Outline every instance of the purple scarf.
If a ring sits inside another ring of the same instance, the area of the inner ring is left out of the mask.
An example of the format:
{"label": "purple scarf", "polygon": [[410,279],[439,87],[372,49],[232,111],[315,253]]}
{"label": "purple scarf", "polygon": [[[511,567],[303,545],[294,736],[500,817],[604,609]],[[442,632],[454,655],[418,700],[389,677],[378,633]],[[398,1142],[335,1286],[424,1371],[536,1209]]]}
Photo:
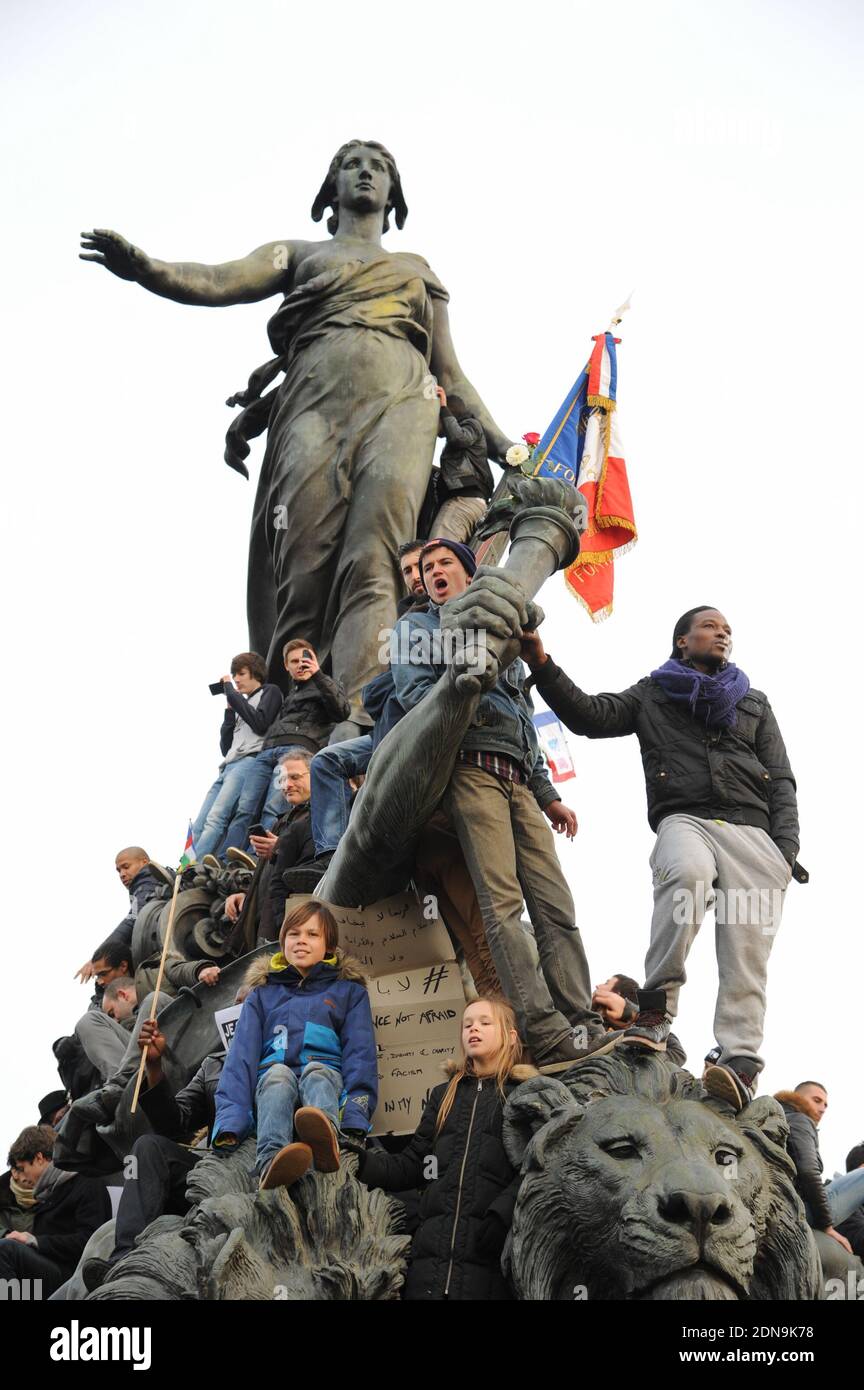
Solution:
{"label": "purple scarf", "polygon": [[710,727],[735,727],[737,720],[736,705],[750,690],[750,681],[746,674],[734,664],[727,664],[713,675],[702,673],[676,659],[671,659],[649,674],[672,700],[685,701],[689,704],[692,715]]}

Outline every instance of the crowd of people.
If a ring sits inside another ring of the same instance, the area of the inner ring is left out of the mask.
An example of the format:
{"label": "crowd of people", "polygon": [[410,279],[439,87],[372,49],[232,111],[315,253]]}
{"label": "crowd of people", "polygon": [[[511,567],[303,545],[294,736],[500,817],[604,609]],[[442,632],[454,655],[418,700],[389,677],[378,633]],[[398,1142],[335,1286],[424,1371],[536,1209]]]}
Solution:
{"label": "crowd of people", "polygon": [[[420,894],[432,894],[477,992],[461,1019],[461,1051],[449,1081],[433,1089],[415,1135],[402,1145],[368,1140],[378,1092],[377,1049],[363,971],[340,949],[336,919],[315,896],[285,914],[292,893],[314,893],[350,823],[357,791],[379,742],[432,691],[446,669],[439,634],[443,610],[473,584],[477,562],[468,541],[492,487],[476,421],[441,403],[447,444],[429,499],[431,539],[408,539],[394,558],[405,581],[389,666],[362,692],[367,726],[344,739],[350,705],[340,683],[322,671],[313,644],[301,633],[284,645],[285,689],[270,683],[260,654],[240,652],[213,692],[225,696],[220,767],[192,828],[197,861],[218,879],[234,867],[247,871],[245,888],[224,894],[224,916],[234,930],[222,964],[169,951],[159,997],[154,997],[161,951],[135,924],[152,899],[166,896],[174,876],[137,845],[119,851],[115,868],[129,895],[129,912],[77,971],[96,991],[72,1032],[54,1045],[63,1087],[40,1104],[38,1125],[26,1127],[10,1147],[8,1172],[0,1181],[0,1277],[41,1279],[46,1294],[60,1290],[110,1209],[105,1181],[54,1166],[55,1135],[70,1102],[85,1098],[93,1122],[109,1122],[119,1092],[145,1056],[141,1105],[153,1131],[136,1139],[117,1210],[113,1254],[83,1265],[86,1287],[99,1287],[156,1215],[185,1209],[187,1174],[204,1152],[230,1156],[255,1135],[255,1170],[261,1190],[293,1185],[308,1171],[334,1172],[344,1151],[357,1155],[360,1181],[398,1194],[422,1193],[410,1208],[413,1233],[406,1298],[509,1298],[500,1262],[520,1179],[502,1145],[502,1113],[509,1091],[531,1074],[556,1075],[615,1048],[641,1048],[686,1061],[673,1029],[690,948],[707,910],[714,908],[719,979],[713,1046],[702,1074],[707,1096],[737,1113],[752,1101],[761,1069],[768,961],[791,877],[801,879],[795,782],[771,705],[731,660],[731,627],[717,608],[697,606],[675,622],[669,658],[623,693],[592,696],[577,688],[530,629],[520,635],[520,654],[484,693],[460,747],[447,789],[418,849],[413,880]],[[621,972],[594,986],[553,832],[572,838],[577,822],[548,777],[532,717],[532,687],[573,734],[596,739],[636,734],[643,758],[653,848],[654,907],[643,983]],[[846,1173],[823,1185],[817,1127],[828,1101],[824,1086],[806,1081],[778,1096],[789,1121],[789,1144],[808,1221],[850,1251],[864,1255],[864,1147],[851,1149]],[[181,989],[215,985],[226,962],[263,942],[275,950],[255,957],[238,998],[242,1008],[228,1052],[206,1057],[188,1085],[173,1095],[162,1069],[161,1008]]]}

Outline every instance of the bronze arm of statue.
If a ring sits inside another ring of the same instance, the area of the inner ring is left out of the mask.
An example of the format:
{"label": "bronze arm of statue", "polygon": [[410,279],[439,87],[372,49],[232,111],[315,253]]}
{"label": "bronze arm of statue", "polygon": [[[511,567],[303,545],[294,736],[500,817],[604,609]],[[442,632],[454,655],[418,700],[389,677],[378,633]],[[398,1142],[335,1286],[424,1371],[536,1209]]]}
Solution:
{"label": "bronze arm of statue", "polygon": [[214,265],[192,262],[168,262],[155,259],[113,230],[95,229],[82,234],[82,252],[79,258],[102,265],[119,278],[136,282],[153,293],[179,303],[216,307],[257,302],[286,289],[291,243],[266,243],[241,259]]}

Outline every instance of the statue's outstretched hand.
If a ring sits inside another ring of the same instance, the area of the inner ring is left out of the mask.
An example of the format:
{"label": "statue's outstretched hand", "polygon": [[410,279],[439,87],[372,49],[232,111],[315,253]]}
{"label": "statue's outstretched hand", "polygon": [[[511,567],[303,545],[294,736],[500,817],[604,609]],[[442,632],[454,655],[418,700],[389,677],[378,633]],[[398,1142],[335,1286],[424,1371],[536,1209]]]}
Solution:
{"label": "statue's outstretched hand", "polygon": [[106,229],[95,229],[91,232],[83,233],[81,243],[83,250],[79,255],[80,259],[95,262],[104,266],[115,275],[126,280],[140,282],[150,266],[149,258],[141,249],[128,242],[116,232]]}
{"label": "statue's outstretched hand", "polygon": [[504,668],[518,655],[522,628],[536,626],[543,618],[542,610],[527,600],[521,586],[502,569],[492,566],[481,566],[469,587],[463,594],[447,603],[442,612],[442,631],[453,631],[451,665],[457,688],[466,695],[491,688]]}

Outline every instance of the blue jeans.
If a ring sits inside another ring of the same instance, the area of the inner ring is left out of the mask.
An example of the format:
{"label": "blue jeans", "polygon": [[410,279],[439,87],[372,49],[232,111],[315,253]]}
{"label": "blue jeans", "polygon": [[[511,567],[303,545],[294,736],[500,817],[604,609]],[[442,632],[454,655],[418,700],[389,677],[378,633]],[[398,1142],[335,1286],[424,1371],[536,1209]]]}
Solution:
{"label": "blue jeans", "polygon": [[294,1138],[293,1112],[301,1106],[316,1107],[328,1115],[337,1131],[339,1126],[339,1104],[343,1088],[342,1075],[319,1061],[306,1064],[298,1080],[294,1072],[283,1064],[275,1063],[268,1067],[256,1088],[255,1101],[257,1125],[256,1172],[260,1173],[277,1152]]}
{"label": "blue jeans", "polygon": [[859,1167],[845,1174],[838,1175],[826,1185],[825,1192],[832,1218],[832,1224],[836,1227],[849,1218],[858,1207],[864,1204],[864,1168]]}
{"label": "blue jeans", "polygon": [[226,765],[209,790],[193,825],[193,837],[197,858],[201,858],[207,853],[218,854],[240,800],[247,780],[255,771],[256,755],[248,755]]}
{"label": "blue jeans", "polygon": [[328,745],[314,756],[311,766],[311,825],[317,855],[334,851],[347,828],[353,796],[347,779],[365,772],[372,755],[372,735],[368,734],[344,742]]}
{"label": "blue jeans", "polygon": [[258,751],[254,757],[246,760],[254,764],[244,782],[239,800],[225,838],[225,849],[230,846],[246,848],[249,828],[257,819],[270,830],[277,818],[289,808],[289,804],[275,783],[274,771],[290,745]]}

